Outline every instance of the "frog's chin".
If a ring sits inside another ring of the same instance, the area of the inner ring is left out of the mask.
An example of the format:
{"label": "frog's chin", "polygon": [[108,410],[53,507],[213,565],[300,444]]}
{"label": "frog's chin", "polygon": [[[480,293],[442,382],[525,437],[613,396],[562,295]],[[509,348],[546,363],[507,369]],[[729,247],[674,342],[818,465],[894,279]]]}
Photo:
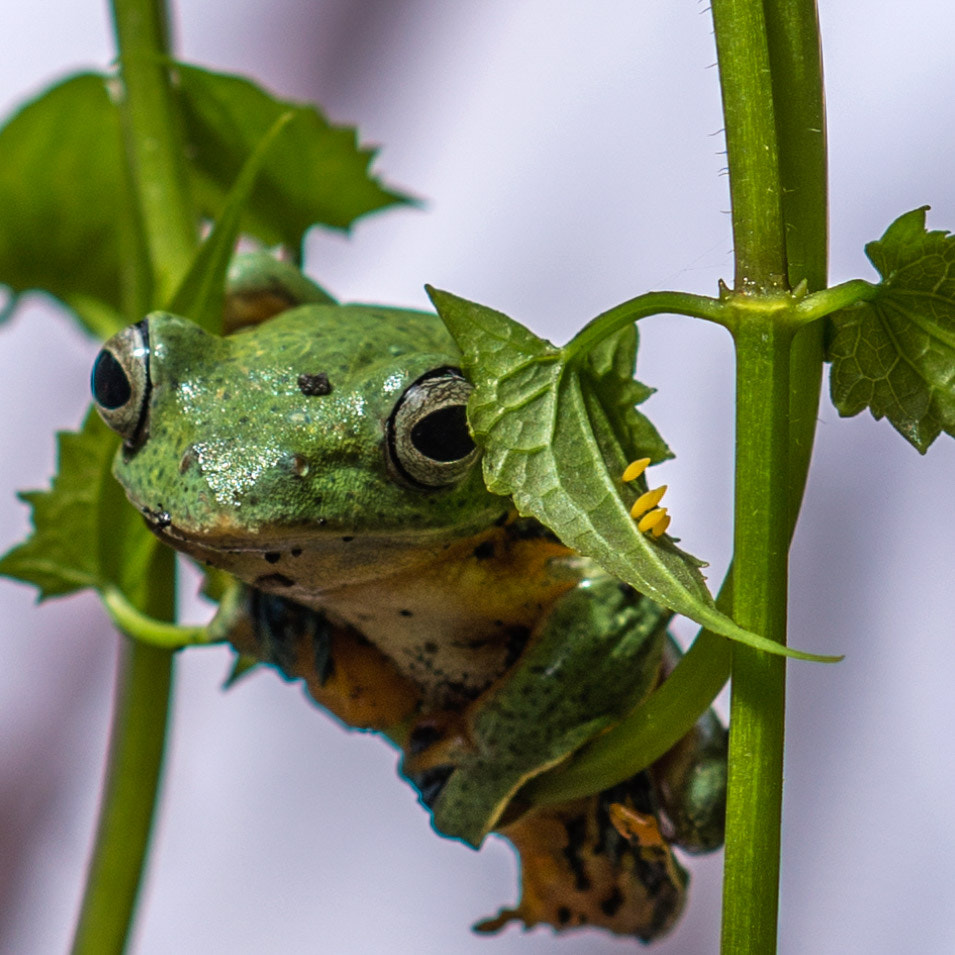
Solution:
{"label": "frog's chin", "polygon": [[256,587],[286,594],[293,599],[303,600],[303,590],[309,594],[358,584],[448,559],[448,553],[462,542],[470,541],[480,529],[470,527],[400,530],[387,528],[361,529],[334,527],[328,524],[287,527],[261,526],[253,532],[227,525],[197,531],[185,528],[164,514],[156,516],[146,514],[147,523],[155,534],[167,544],[203,563],[217,567]]}

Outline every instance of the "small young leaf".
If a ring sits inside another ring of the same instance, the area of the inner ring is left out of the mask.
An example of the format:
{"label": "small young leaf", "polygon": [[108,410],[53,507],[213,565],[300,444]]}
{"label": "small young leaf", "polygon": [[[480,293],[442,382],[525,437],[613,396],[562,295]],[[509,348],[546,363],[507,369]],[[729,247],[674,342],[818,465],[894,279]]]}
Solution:
{"label": "small young leaf", "polygon": [[[635,406],[642,403],[656,391],[634,379],[638,340],[637,327],[633,323],[600,342],[588,355],[580,372],[587,377],[589,387],[584,390],[591,398],[592,405],[600,405],[602,418],[613,434],[617,448],[614,455],[609,448],[604,449],[604,461],[622,460],[621,467],[638,456],[650,457],[653,464],[672,458],[673,454],[648,418],[636,410]],[[597,407],[592,407],[592,416],[597,414]],[[596,429],[597,436],[600,441],[600,430]]]}
{"label": "small young leaf", "polygon": [[0,282],[16,292],[38,289],[52,294],[72,308],[89,330],[104,337],[127,323],[119,314],[121,284],[119,223],[124,216],[125,186],[122,164],[122,146],[118,111],[109,97],[104,76],[83,73],[64,80],[21,108],[0,132]]}
{"label": "small young leaf", "polygon": [[49,491],[26,492],[19,496],[33,507],[34,533],[0,559],[0,574],[38,586],[41,600],[89,587],[101,590],[114,585],[134,601],[144,598],[148,566],[158,542],[148,531],[136,511],[127,505],[121,488],[111,474],[111,464],[116,452],[116,435],[105,426],[95,411],[90,410],[80,432],[61,432],[58,436],[59,471]]}
{"label": "small young leaf", "polygon": [[474,386],[467,414],[476,442],[482,448],[485,480],[490,491],[512,497],[519,512],[537,517],[571,548],[595,559],[605,569],[661,604],[724,636],[769,652],[816,660],[834,660],[793,650],[742,629],[716,608],[695,560],[664,538],[656,541],[638,530],[622,495],[629,493],[618,478],[628,457],[665,456],[665,447],[654,429],[648,449],[631,444],[633,436],[651,432],[638,425],[621,424],[619,417],[629,412],[621,399],[613,399],[609,378],[598,370],[607,366],[601,354],[579,368],[566,360],[566,354],[501,313],[429,287],[428,294],[462,352],[462,364]]}
{"label": "small young leaf", "polygon": [[212,230],[198,249],[188,272],[168,307],[171,312],[188,317],[206,330],[217,333],[221,330],[227,271],[233,258],[242,215],[262,165],[277,137],[295,115],[292,111],[281,114],[246,160],[222,207],[220,216]]}
{"label": "small young leaf", "polygon": [[297,118],[283,132],[280,145],[267,156],[251,197],[242,228],[267,243],[282,243],[298,249],[304,232],[315,223],[346,230],[358,216],[408,199],[383,187],[368,171],[375,151],[358,146],[353,128],[331,126],[315,107],[278,100],[246,79],[182,65],[177,67],[180,109],[195,176],[193,190],[205,216],[218,219],[224,195],[236,180],[245,161],[280,116],[293,109]]}
{"label": "small young leaf", "polygon": [[832,320],[833,331],[827,352],[832,364],[830,382],[832,400],[842,416],[853,416],[868,407],[876,420],[884,417],[923,454],[942,431],[955,437],[955,238],[945,231],[925,231],[925,206],[904,214],[891,225],[880,240],[868,243],[865,252],[883,278],[875,298],[835,313]]}

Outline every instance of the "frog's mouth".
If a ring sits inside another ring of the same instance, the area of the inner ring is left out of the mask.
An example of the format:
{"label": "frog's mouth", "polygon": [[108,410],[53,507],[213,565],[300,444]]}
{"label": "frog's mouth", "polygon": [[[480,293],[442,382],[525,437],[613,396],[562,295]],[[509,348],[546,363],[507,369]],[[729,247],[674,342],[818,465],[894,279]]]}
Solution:
{"label": "frog's mouth", "polygon": [[217,567],[253,586],[299,599],[320,591],[381,578],[383,569],[389,574],[424,566],[447,558],[447,552],[460,542],[472,539],[476,530],[467,528],[401,529],[380,527],[364,529],[336,526],[322,520],[291,526],[260,526],[252,530],[225,520],[208,529],[194,530],[177,523],[167,512],[140,508],[151,531],[165,543],[202,563]]}

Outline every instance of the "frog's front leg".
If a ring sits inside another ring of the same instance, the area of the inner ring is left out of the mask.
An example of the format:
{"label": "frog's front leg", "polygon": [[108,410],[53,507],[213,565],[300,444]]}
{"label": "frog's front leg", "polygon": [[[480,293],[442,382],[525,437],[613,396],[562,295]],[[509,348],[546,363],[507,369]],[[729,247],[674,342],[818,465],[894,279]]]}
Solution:
{"label": "frog's front leg", "polygon": [[399,726],[418,710],[421,692],[413,683],[400,674],[392,662],[353,629],[332,623],[322,613],[277,596],[237,583],[226,594],[210,627],[212,639],[228,640],[241,654],[273,666],[288,679],[302,679],[313,699],[348,726],[383,731]]}
{"label": "frog's front leg", "polygon": [[658,679],[669,613],[615,579],[599,573],[561,595],[535,629],[527,648],[513,667],[459,715],[443,714],[421,720],[409,735],[403,772],[420,787],[423,799],[431,804],[435,829],[477,847],[499,823],[514,795],[527,780],[551,767],[618,720],[650,691]]}

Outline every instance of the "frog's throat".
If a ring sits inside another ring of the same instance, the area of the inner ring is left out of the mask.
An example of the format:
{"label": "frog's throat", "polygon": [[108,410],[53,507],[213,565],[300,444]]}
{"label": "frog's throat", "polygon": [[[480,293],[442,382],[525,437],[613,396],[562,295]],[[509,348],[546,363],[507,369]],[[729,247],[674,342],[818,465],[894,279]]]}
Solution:
{"label": "frog's throat", "polygon": [[449,705],[476,694],[504,671],[513,651],[523,645],[547,606],[579,580],[583,572],[580,559],[541,528],[519,521],[487,528],[475,535],[422,541],[420,533],[403,537],[361,534],[314,537],[307,542],[247,542],[234,548],[209,546],[209,541],[175,539],[157,529],[160,536],[200,561],[207,561],[259,589],[322,611],[334,621],[351,626],[386,654],[419,688],[431,705]]}

